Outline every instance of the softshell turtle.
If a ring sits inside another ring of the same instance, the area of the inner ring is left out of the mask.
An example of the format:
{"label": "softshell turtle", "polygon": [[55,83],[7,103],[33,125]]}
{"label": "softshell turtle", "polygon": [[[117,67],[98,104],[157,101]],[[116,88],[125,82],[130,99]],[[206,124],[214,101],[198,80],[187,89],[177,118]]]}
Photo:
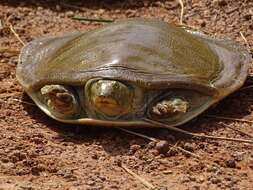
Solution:
{"label": "softshell turtle", "polygon": [[21,53],[16,75],[18,80],[28,94],[38,106],[42,110],[51,117],[61,122],[92,125],[115,126],[152,126],[145,119],[153,120],[165,123],[170,126],[175,126],[185,123],[198,115],[211,106],[242,86],[247,76],[247,72],[251,58],[248,52],[236,43],[226,40],[215,39],[200,33],[187,30],[156,20],[132,19],[107,25],[101,28],[86,32],[77,32],[58,37],[47,37],[34,40],[24,47]]}

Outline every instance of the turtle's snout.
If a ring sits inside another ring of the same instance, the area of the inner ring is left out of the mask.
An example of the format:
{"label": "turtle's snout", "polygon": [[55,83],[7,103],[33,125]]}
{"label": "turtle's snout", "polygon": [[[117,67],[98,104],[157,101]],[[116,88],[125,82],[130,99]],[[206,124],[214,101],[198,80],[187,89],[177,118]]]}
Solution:
{"label": "turtle's snout", "polygon": [[98,80],[91,84],[88,95],[89,100],[91,108],[89,109],[93,109],[96,113],[105,115],[110,117],[119,116],[127,113],[130,111],[132,102],[132,92],[130,88],[126,85],[118,81],[112,80],[108,80],[102,79],[104,80]]}

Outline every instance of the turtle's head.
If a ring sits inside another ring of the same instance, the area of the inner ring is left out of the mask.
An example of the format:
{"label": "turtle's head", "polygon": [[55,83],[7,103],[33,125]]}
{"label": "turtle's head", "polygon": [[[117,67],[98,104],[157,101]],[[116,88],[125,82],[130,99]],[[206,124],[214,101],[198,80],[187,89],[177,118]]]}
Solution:
{"label": "turtle's head", "polygon": [[97,114],[101,114],[106,116],[113,117],[120,116],[129,112],[131,108],[133,96],[133,93],[130,87],[118,81],[113,80],[101,79],[102,80],[97,80],[91,83],[86,91],[87,98],[89,99],[89,103],[91,107]]}

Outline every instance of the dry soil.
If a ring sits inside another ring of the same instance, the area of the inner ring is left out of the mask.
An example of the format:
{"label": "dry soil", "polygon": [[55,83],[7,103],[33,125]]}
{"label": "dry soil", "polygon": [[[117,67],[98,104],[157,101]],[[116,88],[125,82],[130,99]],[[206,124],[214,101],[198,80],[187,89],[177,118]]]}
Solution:
{"label": "dry soil", "polygon": [[[177,0],[161,1],[142,0],[116,1],[111,0],[75,1],[33,0],[22,1],[0,0],[0,189],[8,190],[15,189],[21,190],[48,189],[70,190],[83,189],[91,190],[106,189],[138,190],[147,188],[139,180],[132,176],[120,167],[119,163],[123,163],[126,167],[146,180],[158,189],[178,189],[183,190],[190,189],[211,189],[249,190],[253,188],[253,146],[245,143],[192,139],[164,129],[139,129],[138,132],[163,140],[167,140],[171,145],[183,148],[198,156],[199,158],[183,152],[176,148],[162,154],[158,153],[153,142],[124,132],[117,129],[102,128],[62,124],[51,119],[38,109],[23,91],[15,77],[15,71],[18,59],[18,55],[22,45],[10,30],[10,24],[22,40],[26,43],[38,37],[79,30],[87,31],[107,23],[89,22],[82,22],[70,19],[74,16],[82,16],[88,18],[99,18],[116,20],[133,17],[157,18],[170,23],[178,24],[180,16],[180,6]],[[246,46],[240,32],[246,37],[252,53],[253,41],[253,0],[183,0],[185,6],[183,23],[197,29],[222,38],[230,38]],[[205,114],[211,114],[253,120],[253,89],[249,88],[235,93],[182,128],[192,131],[211,135],[244,138],[251,138],[231,129],[237,129],[253,135],[252,123],[239,122],[212,118],[207,118]],[[251,85],[253,80],[249,76],[246,85]],[[221,126],[221,121],[232,128]]]}

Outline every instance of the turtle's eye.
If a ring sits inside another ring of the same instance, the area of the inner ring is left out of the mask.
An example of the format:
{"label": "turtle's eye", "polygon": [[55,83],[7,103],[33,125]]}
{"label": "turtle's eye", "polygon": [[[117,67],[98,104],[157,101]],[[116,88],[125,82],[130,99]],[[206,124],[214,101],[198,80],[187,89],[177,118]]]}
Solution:
{"label": "turtle's eye", "polygon": [[71,117],[79,113],[79,106],[74,94],[71,89],[62,85],[46,85],[40,89],[41,93],[41,94],[45,103],[51,112],[59,117],[66,118]]}
{"label": "turtle's eye", "polygon": [[87,91],[88,92],[86,96],[88,100],[90,109],[95,111],[97,114],[112,117],[120,116],[124,114],[128,113],[131,108],[132,104],[132,96],[133,98],[132,92],[130,88],[124,84],[118,81],[110,80],[98,80],[88,85],[86,92]]}

